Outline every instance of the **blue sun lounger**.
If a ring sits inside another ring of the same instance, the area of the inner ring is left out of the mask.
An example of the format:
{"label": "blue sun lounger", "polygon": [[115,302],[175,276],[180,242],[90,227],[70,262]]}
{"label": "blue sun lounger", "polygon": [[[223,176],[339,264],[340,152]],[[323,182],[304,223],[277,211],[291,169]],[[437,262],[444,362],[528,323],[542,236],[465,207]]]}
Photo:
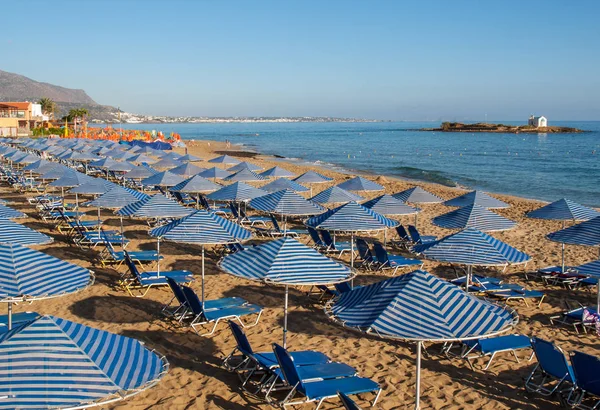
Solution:
{"label": "blue sun lounger", "polygon": [[[515,351],[525,349],[531,349],[531,342],[528,336],[521,335],[504,335],[489,338],[463,341],[464,349],[461,357],[466,359],[472,369],[475,370],[471,360],[487,356],[491,357],[483,370],[487,370],[490,366],[497,353],[508,352],[512,353],[518,364],[519,360]],[[533,356],[533,353],[529,359],[530,361]],[[474,356],[470,354],[475,353]]]}
{"label": "blue sun lounger", "polygon": [[582,352],[574,351],[571,356],[572,369],[575,377],[574,386],[568,396],[567,403],[576,408],[589,409],[598,409],[600,406],[600,382],[599,378],[600,370],[600,358]]}
{"label": "blue sun lounger", "polygon": [[470,287],[470,291],[475,291],[484,293],[487,296],[507,302],[511,300],[519,300],[524,302],[526,306],[528,306],[527,299],[538,299],[537,307],[540,307],[545,297],[545,293],[535,290],[528,290],[516,284],[506,284],[480,283],[479,286],[474,286]]}
{"label": "blue sun lounger", "polygon": [[557,324],[567,326],[573,326],[574,330],[579,334],[579,328],[580,326],[584,333],[587,333],[588,328],[594,327],[592,323],[584,323],[583,318],[583,313],[586,308],[590,314],[597,314],[596,308],[580,306],[580,307],[573,309],[569,309],[569,310],[558,315],[553,316],[549,317],[551,324],[553,325]]}
{"label": "blue sun lounger", "polygon": [[[207,333],[201,334],[201,336],[210,335],[214,333],[220,321],[230,319],[236,320],[244,327],[251,327],[257,325],[262,313],[262,307],[252,304],[247,303],[239,306],[227,306],[220,308],[208,309],[205,304],[204,309],[202,303],[195,292],[190,288],[186,286],[182,286],[183,291],[187,306],[192,315],[192,319],[189,324],[193,331],[200,334],[197,328],[214,322],[212,330]],[[254,315],[253,314],[257,315],[256,320],[247,326],[241,319],[242,316]]]}
{"label": "blue sun lounger", "polygon": [[417,259],[406,258],[400,255],[389,254],[382,244],[376,241],[373,245],[377,262],[377,266],[378,270],[393,269],[393,274],[397,273],[398,269],[409,267],[417,267],[417,265],[419,270],[423,266],[423,262]]}
{"label": "blue sun lounger", "polygon": [[[303,380],[292,357],[285,349],[274,343],[273,349],[281,370],[282,376],[290,388],[288,395],[278,404],[283,407],[288,406],[298,405],[314,401],[318,402],[316,409],[318,410],[324,401],[329,398],[337,397],[339,391],[348,395],[367,393],[371,392],[376,394],[373,405],[375,405],[381,392],[380,386],[370,379],[357,376],[335,378],[331,379],[316,379],[312,381]],[[294,400],[297,395],[303,396],[302,400]]]}
{"label": "blue sun lounger", "polygon": [[553,343],[535,337],[531,339],[531,344],[538,363],[533,370],[525,382],[525,388],[530,392],[537,393],[544,396],[550,396],[561,389],[567,384],[572,385],[575,379],[572,368],[569,364],[563,351]]}
{"label": "blue sun lounger", "polygon": [[344,393],[338,391],[338,395],[343,405],[346,410],[362,410],[357,404]]}
{"label": "blue sun lounger", "polygon": [[408,225],[408,231],[411,237],[414,244],[422,244],[434,241],[438,238],[434,236],[421,235],[415,226],[411,225]]}
{"label": "blue sun lounger", "polygon": [[339,252],[340,257],[346,251],[351,251],[352,247],[350,242],[334,242],[334,241],[329,231],[321,230],[320,233],[324,243],[328,246],[329,251],[334,252]]}
{"label": "blue sun lounger", "polygon": [[[167,276],[167,282],[173,293],[172,299],[163,306],[162,313],[175,319],[180,322],[191,314],[182,288],[177,281]],[[208,310],[243,305],[248,303],[245,299],[237,297],[230,297],[213,300],[205,300],[205,308]],[[175,306],[173,302],[179,303]]]}
{"label": "blue sun lounger", "polygon": [[[99,255],[100,261],[103,266],[109,263],[116,263],[117,270],[125,261],[125,251],[117,251],[114,249],[113,242],[109,240],[104,230],[101,230],[101,236],[104,242],[105,248]],[[128,254],[131,259],[139,264],[161,261],[164,257],[155,251],[128,251]]]}
{"label": "blue sun lounger", "polygon": [[[126,250],[125,253],[125,262],[130,272],[132,277],[128,278],[122,278],[118,284],[132,296],[137,297],[144,297],[151,288],[154,287],[168,286],[167,277],[170,277],[179,283],[187,283],[193,280],[192,273],[186,270],[165,271],[157,272],[140,272]],[[137,296],[133,294],[133,290],[140,289],[142,294]]]}

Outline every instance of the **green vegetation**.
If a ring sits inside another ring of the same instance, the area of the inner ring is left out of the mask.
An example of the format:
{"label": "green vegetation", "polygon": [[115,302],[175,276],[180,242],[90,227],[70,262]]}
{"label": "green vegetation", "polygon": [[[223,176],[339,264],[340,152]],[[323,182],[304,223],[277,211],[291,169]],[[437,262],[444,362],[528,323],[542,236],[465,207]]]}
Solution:
{"label": "green vegetation", "polygon": [[39,136],[58,135],[62,135],[65,131],[61,128],[54,127],[52,128],[47,128],[40,127],[32,129],[32,132],[34,137]]}
{"label": "green vegetation", "polygon": [[53,116],[56,108],[56,103],[51,99],[46,97],[42,97],[37,103],[41,105],[42,111],[43,113],[48,115],[51,114],[53,118]]}

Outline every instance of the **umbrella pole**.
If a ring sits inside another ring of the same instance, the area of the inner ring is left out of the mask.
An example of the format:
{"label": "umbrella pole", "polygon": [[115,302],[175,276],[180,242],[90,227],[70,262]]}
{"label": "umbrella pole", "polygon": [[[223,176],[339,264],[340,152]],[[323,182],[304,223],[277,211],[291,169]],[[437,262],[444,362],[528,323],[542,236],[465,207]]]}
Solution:
{"label": "umbrella pole", "polygon": [[97,214],[98,226],[97,230],[98,234],[98,239],[100,239],[101,223],[101,209],[99,206],[97,209]]}
{"label": "umbrella pole", "polygon": [[204,285],[205,271],[205,248],[203,244],[202,246],[202,252],[201,273],[201,297],[202,307],[204,311],[205,297]]}
{"label": "umbrella pole", "polygon": [[417,227],[418,217],[418,213],[419,212],[415,213],[415,227]]}
{"label": "umbrella pole", "polygon": [[12,302],[9,302],[8,305],[8,330],[11,330],[12,328]]}
{"label": "umbrella pole", "polygon": [[468,265],[467,267],[466,284],[466,292],[469,293],[471,279],[472,271],[472,265]]}
{"label": "umbrella pole", "polygon": [[[565,245],[563,242],[561,245],[561,273],[564,273],[565,271]],[[565,222],[563,219],[562,224],[562,229],[566,228],[565,227]]]}
{"label": "umbrella pole", "polygon": [[157,238],[157,276],[161,277],[160,276],[160,238]]}
{"label": "umbrella pole", "polygon": [[283,340],[283,345],[284,349],[287,348],[287,332],[288,310],[288,305],[289,291],[289,287],[287,284],[285,287],[284,312],[284,319]]}
{"label": "umbrella pole", "polygon": [[123,249],[124,245],[124,237],[123,218],[124,217],[120,216],[120,223],[121,241],[121,246]]}
{"label": "umbrella pole", "polygon": [[597,308],[596,313],[599,314],[600,314],[600,277],[598,278],[597,287]]}
{"label": "umbrella pole", "polygon": [[421,370],[421,361],[422,341],[418,341],[417,344],[416,370],[416,393],[415,410],[419,410],[420,406],[420,392]]}
{"label": "umbrella pole", "polygon": [[385,248],[387,246],[386,241],[387,243],[387,229],[385,229],[384,232],[384,242],[383,244]]}
{"label": "umbrella pole", "polygon": [[[353,273],[354,269],[354,232],[351,232],[351,270]],[[353,283],[354,277],[353,275],[351,282],[351,288],[353,288]]]}

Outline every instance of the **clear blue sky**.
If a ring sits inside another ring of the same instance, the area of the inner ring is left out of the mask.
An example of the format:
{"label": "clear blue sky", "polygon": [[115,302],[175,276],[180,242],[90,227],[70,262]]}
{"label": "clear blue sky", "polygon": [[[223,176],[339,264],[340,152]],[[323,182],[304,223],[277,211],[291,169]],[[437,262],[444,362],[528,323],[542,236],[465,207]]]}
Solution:
{"label": "clear blue sky", "polygon": [[401,120],[476,119],[522,119],[532,113],[543,114],[552,119],[600,119],[600,0],[490,1],[376,1],[328,0],[226,1],[207,0],[39,1],[3,1],[0,69],[58,85],[84,89],[97,102],[121,107],[126,111],[160,115],[257,116],[285,116],[289,115],[344,116]]}

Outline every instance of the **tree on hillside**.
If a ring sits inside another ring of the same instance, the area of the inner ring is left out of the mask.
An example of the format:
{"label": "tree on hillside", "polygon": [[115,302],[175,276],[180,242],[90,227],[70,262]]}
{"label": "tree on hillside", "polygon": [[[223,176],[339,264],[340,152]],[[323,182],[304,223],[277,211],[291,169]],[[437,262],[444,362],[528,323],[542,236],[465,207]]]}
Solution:
{"label": "tree on hillside", "polygon": [[41,105],[42,111],[45,114],[52,114],[53,117],[53,115],[56,108],[56,103],[51,99],[46,97],[42,97],[37,103]]}
{"label": "tree on hillside", "polygon": [[85,117],[89,114],[89,111],[85,108],[79,108],[77,109],[70,109],[69,114],[68,113],[67,118],[69,121],[73,121],[75,132],[77,129],[77,125],[79,121],[80,120],[85,121]]}

